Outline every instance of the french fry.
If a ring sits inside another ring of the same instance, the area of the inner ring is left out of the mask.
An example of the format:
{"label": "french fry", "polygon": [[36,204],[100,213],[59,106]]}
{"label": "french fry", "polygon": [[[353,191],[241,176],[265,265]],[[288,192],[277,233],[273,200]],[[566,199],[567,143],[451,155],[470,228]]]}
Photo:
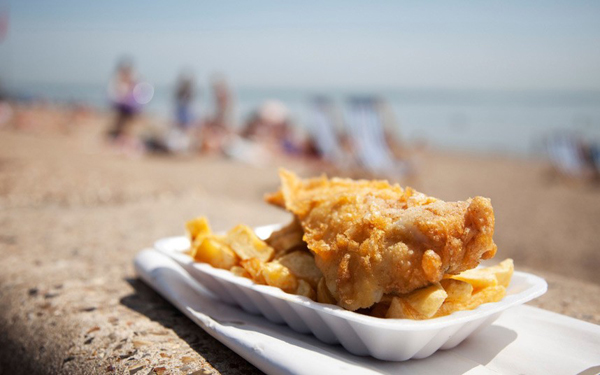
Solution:
{"label": "french fry", "polygon": [[309,283],[302,279],[298,279],[298,286],[296,290],[295,294],[302,296],[304,296],[312,300],[316,300],[317,296],[315,291],[314,289]]}
{"label": "french fry", "polygon": [[387,318],[403,318],[424,319],[431,318],[440,308],[448,295],[442,286],[438,283],[416,290],[403,296],[394,298],[387,313]]}
{"label": "french fry", "polygon": [[494,286],[498,285],[498,281],[496,277],[493,273],[488,272],[485,268],[477,268],[464,271],[457,275],[451,275],[444,278],[449,278],[466,282],[472,285],[475,290],[480,290],[487,287]]}
{"label": "french fry", "polygon": [[192,249],[192,255],[195,261],[208,263],[217,268],[229,269],[238,264],[239,258],[233,250],[232,250],[224,243],[222,238],[214,235],[207,235],[198,246]]}
{"label": "french fry", "polygon": [[321,278],[318,283],[317,288],[317,301],[321,303],[332,304],[337,304],[337,302],[327,287],[326,283],[324,278]]}
{"label": "french fry", "polygon": [[434,317],[446,316],[457,311],[470,310],[474,309],[482,304],[492,302],[498,302],[506,295],[506,289],[502,286],[497,285],[495,286],[490,286],[480,290],[475,293],[466,300],[462,301],[448,301],[443,304]]}
{"label": "french fry", "polygon": [[186,222],[186,230],[191,244],[189,252],[190,256],[194,257],[198,247],[201,243],[205,237],[212,234],[212,232],[207,219],[204,217],[199,217]]}
{"label": "french fry", "polygon": [[391,300],[392,301],[386,313],[385,318],[392,319],[419,319],[418,314],[408,303],[405,299],[396,297]]}
{"label": "french fry", "polygon": [[433,316],[447,297],[447,294],[441,285],[436,283],[428,287],[419,289],[406,295],[405,299],[412,308],[420,315],[426,318]]}
{"label": "french fry", "polygon": [[445,303],[453,301],[463,302],[469,300],[473,292],[473,286],[470,284],[464,281],[453,279],[444,279],[439,282],[448,295]]}
{"label": "french fry", "polygon": [[290,224],[277,231],[273,232],[269,238],[265,242],[275,249],[275,258],[278,258],[295,249],[306,248],[306,244],[303,240],[303,230],[298,220],[294,219]]}
{"label": "french fry", "polygon": [[434,315],[433,318],[449,315],[457,311],[467,310],[469,304],[470,296],[469,299],[465,301],[446,301]]}
{"label": "french fry", "polygon": [[390,307],[391,301],[391,300],[387,302],[381,302],[376,303],[370,308],[369,315],[375,317],[382,318],[386,318],[386,315]]}
{"label": "french fry", "polygon": [[240,266],[233,266],[232,268],[231,266],[230,272],[235,275],[241,277],[243,277],[251,279],[251,275],[249,274],[247,270]]}
{"label": "french fry", "polygon": [[506,288],[498,285],[485,288],[473,294],[467,309],[473,309],[484,303],[494,302],[498,302],[505,296],[506,292]]}
{"label": "french fry", "polygon": [[277,287],[288,293],[292,293],[296,292],[298,285],[296,277],[292,274],[288,268],[282,265],[277,262],[271,262],[262,264],[261,271],[263,277],[267,285]]}
{"label": "french fry", "polygon": [[189,237],[192,243],[196,240],[196,238],[211,234],[212,232],[206,217],[199,217],[194,219],[187,222],[186,225],[186,229]]}
{"label": "french fry", "polygon": [[494,266],[492,266],[485,269],[494,274],[497,280],[499,285],[507,288],[510,282],[512,276],[514,272],[514,265],[513,260],[509,258]]}
{"label": "french fry", "polygon": [[264,263],[259,260],[255,258],[250,259],[242,260],[241,259],[240,264],[249,274],[251,279],[255,282],[259,284],[266,284],[265,278],[262,273],[262,268]]}
{"label": "french fry", "polygon": [[[467,286],[459,283],[466,283],[461,280],[451,279],[444,279],[441,283],[447,291],[449,296],[434,317],[445,316],[458,311],[474,309],[482,304],[492,302],[499,302],[506,294],[506,287],[510,281],[513,269],[512,259],[508,259],[495,266],[478,269],[478,273],[471,272],[467,279],[471,281]],[[472,284],[479,286],[489,282],[489,274],[495,278],[497,284],[501,283],[504,285],[494,285],[494,283],[480,289],[474,289]],[[480,279],[475,278],[476,275],[480,275]],[[469,293],[469,286],[472,292]]]}
{"label": "french fry", "polygon": [[472,285],[476,292],[477,291],[492,286],[500,285],[501,286],[507,287],[514,271],[514,265],[512,259],[507,259],[502,262],[494,266],[482,268],[473,269],[465,271],[457,275],[448,276],[447,278],[464,281]]}
{"label": "french fry", "polygon": [[295,251],[281,257],[277,261],[288,268],[298,279],[302,279],[309,283],[311,287],[316,288],[320,279],[323,277],[322,273],[316,265],[313,254],[301,251]]}
{"label": "french fry", "polygon": [[258,238],[251,228],[245,225],[240,224],[229,231],[226,236],[225,239],[227,243],[236,254],[243,260],[254,258],[260,261],[266,262],[273,258],[274,249]]}

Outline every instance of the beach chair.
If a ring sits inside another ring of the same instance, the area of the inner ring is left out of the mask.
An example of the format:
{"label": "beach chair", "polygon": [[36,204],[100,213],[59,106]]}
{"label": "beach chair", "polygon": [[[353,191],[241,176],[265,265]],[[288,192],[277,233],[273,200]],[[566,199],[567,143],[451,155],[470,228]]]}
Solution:
{"label": "beach chair", "polygon": [[556,172],[564,177],[575,178],[584,177],[588,172],[588,166],[582,151],[581,143],[573,134],[565,133],[557,133],[546,138],[545,144],[546,152],[548,158]]}
{"label": "beach chair", "polygon": [[592,142],[589,147],[590,158],[593,165],[594,171],[596,178],[600,177],[600,142]]}
{"label": "beach chair", "polygon": [[321,158],[325,161],[338,167],[347,167],[348,157],[344,152],[337,129],[336,124],[334,103],[331,99],[324,97],[314,97],[310,103],[310,111],[311,117],[308,126],[310,135]]}
{"label": "beach chair", "polygon": [[375,176],[385,177],[397,180],[407,176],[411,169],[408,161],[395,159],[386,140],[382,118],[378,108],[378,100],[374,98],[351,98],[348,102],[348,106],[345,116],[345,123],[350,141],[357,164],[362,168]]}

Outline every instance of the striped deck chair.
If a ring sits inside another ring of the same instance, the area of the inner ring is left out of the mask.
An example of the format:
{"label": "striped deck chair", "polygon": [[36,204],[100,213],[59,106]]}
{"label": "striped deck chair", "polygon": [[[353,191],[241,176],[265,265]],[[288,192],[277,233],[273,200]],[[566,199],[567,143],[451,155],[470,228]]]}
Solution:
{"label": "striped deck chair", "polygon": [[357,162],[362,168],[375,175],[397,179],[404,177],[409,171],[409,167],[406,161],[395,159],[386,141],[384,131],[383,120],[379,112],[377,99],[373,98],[350,98],[345,116],[345,122],[350,139]]}
{"label": "striped deck chair", "polygon": [[588,167],[580,146],[581,145],[577,138],[571,134],[563,133],[558,133],[548,137],[545,141],[545,146],[547,155],[555,170],[562,175],[571,178],[581,177],[586,174]]}
{"label": "striped deck chair", "polygon": [[311,117],[309,123],[309,131],[315,143],[317,149],[323,160],[337,166],[345,166],[347,158],[340,143],[339,135],[337,131],[334,113],[334,104],[332,100],[328,98],[319,96],[312,99],[310,103],[311,111]]}

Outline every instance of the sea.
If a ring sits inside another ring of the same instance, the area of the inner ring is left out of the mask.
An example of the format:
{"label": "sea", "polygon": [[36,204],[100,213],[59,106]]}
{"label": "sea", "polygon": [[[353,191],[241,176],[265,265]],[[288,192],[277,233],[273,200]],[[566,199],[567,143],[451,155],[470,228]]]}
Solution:
{"label": "sea", "polygon": [[[600,91],[583,91],[553,90],[524,91],[405,88],[389,89],[329,89],[237,87],[231,89],[234,99],[234,114],[236,126],[241,126],[260,105],[268,100],[278,100],[287,107],[292,123],[304,129],[311,120],[311,99],[317,96],[330,97],[341,112],[347,107],[349,98],[374,96],[384,100],[393,118],[397,132],[405,142],[424,144],[439,150],[506,155],[518,157],[536,157],[545,155],[544,140],[557,134],[573,134],[588,142],[600,142]],[[110,108],[104,84],[71,84],[29,83],[16,86],[3,86],[4,91],[23,100],[43,99],[50,102],[86,104],[101,109]],[[154,86],[154,95],[142,111],[161,120],[171,121],[174,115],[173,86]],[[198,118],[210,115],[214,108],[209,88],[199,88],[193,112]]]}

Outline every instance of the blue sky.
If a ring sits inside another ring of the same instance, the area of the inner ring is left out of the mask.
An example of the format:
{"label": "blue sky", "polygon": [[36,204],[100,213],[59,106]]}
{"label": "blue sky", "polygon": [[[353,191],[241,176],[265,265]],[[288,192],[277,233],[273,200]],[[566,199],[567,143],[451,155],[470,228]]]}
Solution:
{"label": "blue sky", "polygon": [[22,0],[0,3],[0,9],[9,9],[10,21],[8,36],[0,45],[0,79],[17,85],[23,82],[51,82],[92,83],[105,82],[119,57],[125,54],[132,56],[144,78],[157,84],[171,83],[183,68],[191,68],[203,81],[213,72],[222,72],[236,85],[287,87],[352,87],[381,88],[406,87],[512,89],[585,89],[600,90],[600,2],[585,1],[403,2],[308,1],[291,3],[276,1],[213,2],[191,1],[150,2],[144,1],[43,1]]}

